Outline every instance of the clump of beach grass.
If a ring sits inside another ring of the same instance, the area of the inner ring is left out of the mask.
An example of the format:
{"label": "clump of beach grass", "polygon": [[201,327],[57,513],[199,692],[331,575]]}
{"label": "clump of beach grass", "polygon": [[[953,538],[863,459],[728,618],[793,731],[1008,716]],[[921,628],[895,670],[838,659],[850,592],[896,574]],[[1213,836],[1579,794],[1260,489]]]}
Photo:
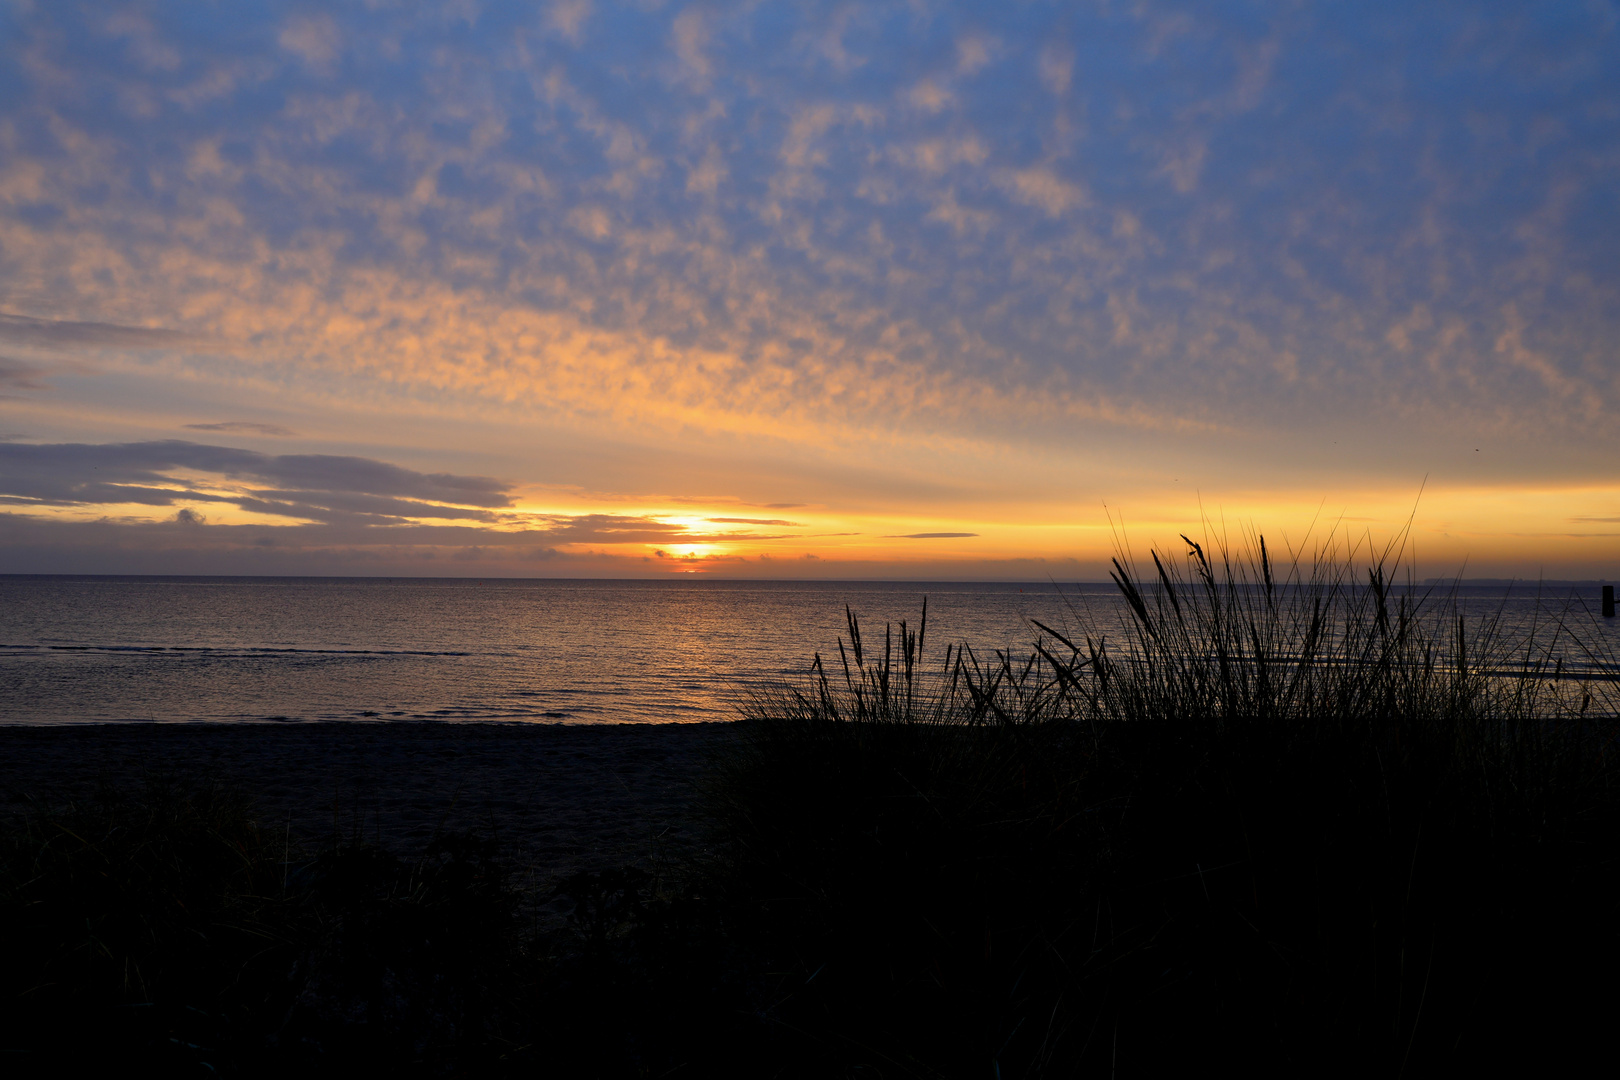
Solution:
{"label": "clump of beach grass", "polygon": [[[1138,1074],[1217,1060],[1265,1071],[1424,1073],[1516,1059],[1541,1065],[1589,1046],[1601,1009],[1586,989],[1590,973],[1617,958],[1617,906],[1614,664],[1578,612],[1551,608],[1528,636],[1509,634],[1500,617],[1465,618],[1456,588],[1424,588],[1403,577],[1398,553],[1333,546],[1281,559],[1257,536],[1241,547],[1188,541],[1185,555],[1115,560],[1125,618],[1110,625],[1077,610],[1071,627],[1033,626],[1040,637],[1025,655],[947,648],[942,666],[925,665],[926,620],[868,642],[853,612],[836,658],[816,657],[808,684],[755,698],[711,795],[727,843],[720,882],[781,975],[772,1017],[818,1047],[826,1067],[870,1066],[888,1075],[1058,1075],[1085,1068]],[[1585,679],[1567,679],[1564,658],[1580,659]]]}

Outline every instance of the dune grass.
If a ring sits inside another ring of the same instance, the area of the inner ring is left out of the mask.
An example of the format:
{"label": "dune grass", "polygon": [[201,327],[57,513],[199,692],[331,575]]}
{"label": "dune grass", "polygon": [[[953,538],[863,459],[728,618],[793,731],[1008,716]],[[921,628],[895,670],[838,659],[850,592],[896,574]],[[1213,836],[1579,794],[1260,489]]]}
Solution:
{"label": "dune grass", "polygon": [[1590,982],[1617,953],[1615,682],[1564,680],[1561,658],[1577,656],[1611,677],[1616,670],[1570,612],[1553,612],[1528,640],[1508,637],[1499,620],[1460,618],[1455,590],[1391,586],[1399,566],[1335,549],[1278,565],[1260,537],[1239,553],[1189,543],[1185,560],[1152,552],[1146,573],[1123,558],[1114,567],[1127,615],[1122,626],[1037,627],[1043,638],[1023,657],[950,649],[942,666],[923,672],[926,623],[886,632],[881,651],[865,640],[853,612],[837,658],[818,657],[809,685],[755,700],[744,743],[719,774],[715,795],[730,853],[724,880],[758,915],[751,930],[798,991],[780,1010],[783,1025],[814,1036],[828,1066],[923,1076],[1129,1075],[1218,1062],[1254,1070],[1423,1075],[1516,1058],[1542,1065],[1590,1047],[1612,996]]}

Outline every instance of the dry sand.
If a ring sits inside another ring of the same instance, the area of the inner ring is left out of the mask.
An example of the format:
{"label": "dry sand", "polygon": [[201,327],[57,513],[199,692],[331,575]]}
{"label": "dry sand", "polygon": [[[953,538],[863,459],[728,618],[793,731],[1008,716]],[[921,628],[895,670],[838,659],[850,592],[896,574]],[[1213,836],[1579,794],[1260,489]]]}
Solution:
{"label": "dry sand", "polygon": [[11,816],[36,803],[92,798],[103,782],[132,792],[151,775],[191,783],[221,782],[249,797],[264,824],[319,842],[337,829],[345,836],[360,835],[406,855],[420,854],[436,831],[478,829],[494,834],[511,857],[542,885],[572,871],[644,864],[691,850],[701,835],[693,800],[711,750],[731,738],[730,724],[574,726],[521,724],[354,722],[314,724],[85,725],[0,727],[0,809]]}

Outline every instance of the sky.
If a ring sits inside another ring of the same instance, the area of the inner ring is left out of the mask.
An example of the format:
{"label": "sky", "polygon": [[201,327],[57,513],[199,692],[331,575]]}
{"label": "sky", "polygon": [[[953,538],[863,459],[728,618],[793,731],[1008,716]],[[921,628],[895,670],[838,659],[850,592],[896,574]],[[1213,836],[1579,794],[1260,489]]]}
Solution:
{"label": "sky", "polygon": [[1306,552],[1335,539],[1377,550],[1403,534],[1418,574],[1562,578],[1620,577],[1620,6],[1607,2],[763,3],[559,2],[147,3],[0,0],[0,573],[222,574],[1099,580],[1118,550],[1181,552],[1180,533]]}

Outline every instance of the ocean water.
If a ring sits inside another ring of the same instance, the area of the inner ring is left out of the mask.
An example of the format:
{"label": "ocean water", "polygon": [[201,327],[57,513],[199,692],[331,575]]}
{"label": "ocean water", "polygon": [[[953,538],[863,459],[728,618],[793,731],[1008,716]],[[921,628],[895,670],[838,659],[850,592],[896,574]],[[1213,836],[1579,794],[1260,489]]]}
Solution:
{"label": "ocean water", "polygon": [[[969,640],[978,648],[1026,645],[1034,636],[1027,619],[1062,620],[1073,597],[1046,585],[663,581],[26,577],[0,577],[0,722],[346,720],[365,717],[570,722],[669,722],[735,718],[739,696],[762,683],[803,677],[816,651],[835,653],[848,605],[861,617],[864,635],[881,640],[884,621],[916,623],[925,595],[929,604],[928,652],[942,652],[947,641]],[[1111,603],[1106,589],[1088,588]]]}
{"label": "ocean water", "polygon": [[[915,622],[927,597],[926,663],[938,662],[947,644],[967,643],[982,655],[1007,647],[1025,652],[1038,633],[1031,619],[1068,630],[1116,628],[1122,611],[1113,585],[840,582],[644,581],[40,577],[0,575],[0,723],[353,720],[361,718],[562,722],[671,722],[731,719],[751,688],[806,678],[813,655],[836,656],[847,605],[860,616],[869,651],[880,647],[885,623]],[[1463,588],[1460,609],[1470,621],[1497,617],[1514,632],[1526,631],[1538,610],[1534,589]],[[1577,614],[1587,634],[1612,655],[1620,641],[1614,621]],[[1559,608],[1568,594],[1596,608],[1597,585],[1556,590]],[[1581,668],[1581,657],[1572,651],[1569,671]]]}

